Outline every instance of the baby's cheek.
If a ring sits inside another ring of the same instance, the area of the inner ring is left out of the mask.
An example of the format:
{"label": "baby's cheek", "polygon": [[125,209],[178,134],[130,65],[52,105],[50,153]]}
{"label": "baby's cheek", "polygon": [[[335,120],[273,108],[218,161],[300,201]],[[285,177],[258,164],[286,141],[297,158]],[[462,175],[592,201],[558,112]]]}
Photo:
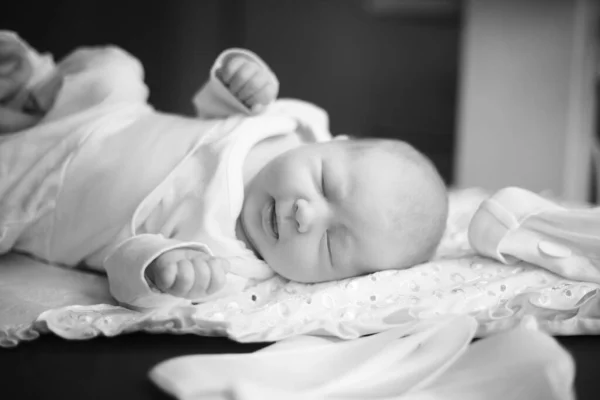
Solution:
{"label": "baby's cheek", "polygon": [[306,257],[306,252],[298,251],[298,249],[287,247],[284,249],[279,249],[278,254],[273,254],[267,262],[274,271],[285,278],[293,281],[310,283],[315,281],[315,272],[312,266],[313,262]]}

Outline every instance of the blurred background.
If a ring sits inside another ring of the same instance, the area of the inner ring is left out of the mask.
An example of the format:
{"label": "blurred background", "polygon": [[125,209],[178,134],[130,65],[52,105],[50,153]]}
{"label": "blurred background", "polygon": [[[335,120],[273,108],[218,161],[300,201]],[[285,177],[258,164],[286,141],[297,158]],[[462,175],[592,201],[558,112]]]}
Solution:
{"label": "blurred background", "polygon": [[58,0],[47,2],[21,0],[0,14],[0,28],[15,30],[38,50],[52,52],[58,60],[76,46],[115,43],[138,57],[145,66],[151,104],[160,110],[192,115],[191,97],[207,77],[208,71],[217,54],[227,47],[246,47],[260,54],[280,77],[282,97],[295,97],[313,102],[329,111],[332,133],[362,136],[396,137],[412,143],[432,159],[449,185],[460,187],[481,187],[492,190],[513,184],[575,200],[597,201],[597,176],[593,169],[593,145],[596,135],[596,90],[598,31],[598,8],[595,0],[199,0],[157,1]]}

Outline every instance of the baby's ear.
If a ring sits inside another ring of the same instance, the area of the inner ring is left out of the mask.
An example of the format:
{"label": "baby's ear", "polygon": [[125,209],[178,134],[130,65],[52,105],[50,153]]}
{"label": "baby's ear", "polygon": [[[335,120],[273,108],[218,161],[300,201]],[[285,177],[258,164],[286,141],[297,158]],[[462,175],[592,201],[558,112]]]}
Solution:
{"label": "baby's ear", "polygon": [[338,135],[334,137],[333,140],[348,140],[350,138],[349,135]]}

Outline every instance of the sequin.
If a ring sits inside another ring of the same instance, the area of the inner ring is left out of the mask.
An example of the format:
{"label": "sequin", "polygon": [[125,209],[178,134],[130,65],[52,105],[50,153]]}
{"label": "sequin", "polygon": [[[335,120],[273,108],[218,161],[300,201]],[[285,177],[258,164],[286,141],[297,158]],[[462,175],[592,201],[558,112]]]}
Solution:
{"label": "sequin", "polygon": [[341,315],[341,319],[348,321],[352,320],[356,318],[356,312],[352,310],[345,310]]}
{"label": "sequin", "polygon": [[220,312],[217,312],[209,316],[214,320],[221,321],[223,321],[225,318],[224,314]]}
{"label": "sequin", "polygon": [[330,295],[328,294],[324,294],[322,298],[322,302],[324,307],[330,309],[335,307],[335,302],[334,298]]}
{"label": "sequin", "polygon": [[564,288],[570,285],[567,284],[565,283],[559,283],[561,284],[554,285],[551,289],[556,291]]}
{"label": "sequin", "polygon": [[506,287],[507,289],[506,285],[502,284],[500,287],[500,291],[504,292],[505,290],[506,292]]}
{"label": "sequin", "polygon": [[502,307],[494,309],[491,313],[492,317],[497,318],[506,318],[511,316],[515,314],[513,310]]}
{"label": "sequin", "polygon": [[289,286],[285,286],[284,291],[285,293],[292,294],[296,294],[297,292],[297,290],[295,288],[291,287],[288,285]]}
{"label": "sequin", "polygon": [[76,318],[79,322],[88,323],[92,321],[93,319],[94,318],[90,315],[86,314],[82,314],[82,315],[77,316],[77,318]]}
{"label": "sequin", "polygon": [[377,296],[376,295],[372,295],[368,298],[373,302],[375,302],[377,300]]}
{"label": "sequin", "polygon": [[251,300],[254,302],[256,302],[258,298],[256,295],[257,294],[252,294],[251,296]]}
{"label": "sequin", "polygon": [[284,318],[288,317],[292,314],[290,306],[285,303],[279,303],[277,307],[277,310],[280,316]]}
{"label": "sequin", "polygon": [[542,275],[539,279],[539,284],[544,285],[548,284],[548,282],[549,282],[547,278],[543,276]]}
{"label": "sequin", "polygon": [[565,296],[569,298],[571,298],[573,294],[571,290],[568,289],[564,291]]}
{"label": "sequin", "polygon": [[417,282],[411,281],[410,285],[409,283],[409,288],[414,292],[416,292],[420,290],[420,286],[416,283]]}
{"label": "sequin", "polygon": [[172,321],[170,321],[168,322],[164,325],[164,328],[167,330],[173,329],[175,327],[175,323]]}
{"label": "sequin", "polygon": [[358,288],[358,284],[355,280],[351,280],[345,284],[345,289],[350,290],[355,290]]}

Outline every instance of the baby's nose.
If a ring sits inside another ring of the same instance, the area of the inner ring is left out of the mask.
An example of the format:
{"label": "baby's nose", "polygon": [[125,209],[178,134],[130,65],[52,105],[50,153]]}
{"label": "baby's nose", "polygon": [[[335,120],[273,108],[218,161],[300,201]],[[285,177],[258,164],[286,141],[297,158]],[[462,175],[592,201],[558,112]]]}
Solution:
{"label": "baby's nose", "polygon": [[315,211],[308,201],[304,199],[298,199],[295,204],[295,215],[296,221],[298,225],[298,231],[301,233],[305,233],[310,230],[310,228],[313,223],[315,216]]}

